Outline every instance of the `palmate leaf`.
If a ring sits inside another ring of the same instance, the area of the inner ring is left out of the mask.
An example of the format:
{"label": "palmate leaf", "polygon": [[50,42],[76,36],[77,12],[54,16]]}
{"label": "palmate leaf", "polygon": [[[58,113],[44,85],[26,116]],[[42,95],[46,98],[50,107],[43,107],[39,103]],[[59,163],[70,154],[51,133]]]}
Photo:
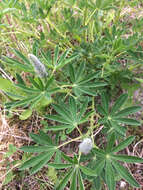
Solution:
{"label": "palmate leaf", "polygon": [[[88,104],[84,102],[82,108],[81,112],[80,114],[79,106],[77,106],[77,104],[74,98],[71,97],[70,96],[68,105],[57,105],[53,104],[53,106],[57,113],[59,113],[59,115],[46,115],[45,118],[56,121],[63,124],[61,124],[56,126],[48,126],[46,129],[55,131],[65,129],[67,128],[68,130],[67,132],[74,130],[75,127],[79,125],[88,121],[89,116],[91,116],[94,112],[95,111],[90,111],[84,116],[83,116]],[[59,125],[59,130],[58,128]]]}
{"label": "palmate leaf", "polygon": [[93,96],[95,96],[97,93],[95,91],[96,88],[102,87],[107,85],[107,83],[98,81],[92,81],[96,78],[99,78],[99,72],[94,73],[87,75],[83,74],[85,66],[85,64],[86,63],[82,62],[79,67],[78,67],[76,71],[75,68],[71,65],[70,64],[69,69],[70,79],[72,83],[71,86],[73,86],[73,92],[74,92],[76,96],[80,96],[82,94],[87,94]]}
{"label": "palmate leaf", "polygon": [[134,187],[140,187],[138,183],[137,182],[133,177],[128,171],[127,169],[126,169],[116,161],[114,161],[116,160],[112,161],[113,165],[120,175],[121,177],[125,179],[128,183]]}
{"label": "palmate leaf", "polygon": [[126,126],[122,126],[121,124],[133,125],[137,126],[140,125],[140,122],[134,119],[127,118],[123,118],[123,116],[128,116],[126,115],[132,114],[140,110],[140,107],[138,106],[134,106],[128,107],[120,111],[120,109],[125,102],[126,102],[128,95],[126,94],[122,94],[116,101],[112,107],[110,112],[109,106],[109,102],[107,94],[103,93],[101,97],[102,97],[102,106],[100,105],[97,106],[97,109],[99,113],[103,116],[105,117],[99,120],[99,123],[104,124],[104,125],[107,129],[108,135],[109,135],[113,132],[115,132],[118,137],[119,133],[120,135],[125,136],[126,132]]}

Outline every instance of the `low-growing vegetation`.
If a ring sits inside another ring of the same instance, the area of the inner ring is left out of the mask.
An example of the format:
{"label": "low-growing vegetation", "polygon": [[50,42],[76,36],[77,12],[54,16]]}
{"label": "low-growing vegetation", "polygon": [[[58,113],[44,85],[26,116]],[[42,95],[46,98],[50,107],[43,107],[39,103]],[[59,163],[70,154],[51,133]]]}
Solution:
{"label": "low-growing vegetation", "polygon": [[142,0],[136,0],[132,1],[124,0],[32,0],[1,0],[0,5],[0,32],[1,36],[0,63],[0,85],[1,121],[0,138],[1,142],[0,165],[2,171],[1,180],[1,189],[6,190],[27,189],[72,190],[90,190],[143,189],[142,171],[143,155],[141,148],[143,134],[142,129],[143,99],[142,101],[143,52],[142,25],[143,21]]}

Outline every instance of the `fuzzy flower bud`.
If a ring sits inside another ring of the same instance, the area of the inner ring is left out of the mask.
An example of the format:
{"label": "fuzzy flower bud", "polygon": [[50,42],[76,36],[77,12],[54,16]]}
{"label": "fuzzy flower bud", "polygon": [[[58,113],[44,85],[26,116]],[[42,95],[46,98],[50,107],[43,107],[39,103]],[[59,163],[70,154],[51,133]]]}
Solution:
{"label": "fuzzy flower bud", "polygon": [[45,64],[42,64],[38,58],[34,55],[32,54],[28,54],[28,56],[35,70],[35,71],[40,78],[42,78],[47,77],[48,73],[47,74],[46,69],[44,65]]}
{"label": "fuzzy flower bud", "polygon": [[125,189],[126,186],[126,182],[122,181],[120,183],[120,189]]}
{"label": "fuzzy flower bud", "polygon": [[93,144],[91,139],[89,138],[85,138],[79,145],[79,151],[85,154],[88,154],[93,147]]}

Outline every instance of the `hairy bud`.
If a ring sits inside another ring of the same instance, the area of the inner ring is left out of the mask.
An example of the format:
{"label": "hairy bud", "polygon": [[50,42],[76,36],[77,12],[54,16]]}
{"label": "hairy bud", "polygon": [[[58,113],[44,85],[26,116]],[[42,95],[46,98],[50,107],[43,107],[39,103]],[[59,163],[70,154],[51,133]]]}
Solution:
{"label": "hairy bud", "polygon": [[93,147],[93,144],[91,139],[89,138],[85,138],[79,145],[79,151],[85,154],[88,154]]}
{"label": "hairy bud", "polygon": [[35,70],[35,71],[40,78],[42,78],[47,77],[48,73],[47,74],[46,69],[44,65],[45,64],[42,64],[38,58],[34,55],[32,54],[28,54],[28,56]]}

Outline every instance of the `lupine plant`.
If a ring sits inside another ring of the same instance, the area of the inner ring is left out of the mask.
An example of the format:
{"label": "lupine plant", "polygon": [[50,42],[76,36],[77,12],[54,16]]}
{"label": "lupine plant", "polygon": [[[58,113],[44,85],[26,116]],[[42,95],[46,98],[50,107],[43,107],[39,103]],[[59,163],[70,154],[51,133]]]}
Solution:
{"label": "lupine plant", "polygon": [[[68,189],[73,190],[81,190],[92,189],[101,190],[105,189],[112,190],[116,190],[116,184],[121,180],[127,181],[130,187],[140,188],[139,184],[126,166],[126,163],[143,163],[143,158],[124,154],[126,148],[132,149],[131,144],[135,140],[135,136],[128,136],[128,129],[140,126],[140,122],[134,118],[136,117],[136,112],[140,111],[141,107],[129,102],[133,95],[133,91],[140,86],[137,81],[142,82],[140,73],[132,71],[143,66],[142,65],[142,31],[138,28],[142,27],[142,18],[132,22],[128,21],[122,22],[124,18],[122,9],[129,6],[134,6],[132,1],[116,0],[81,0],[77,1],[73,0],[64,0],[60,1],[52,0],[33,0],[24,2],[16,0],[5,0],[1,2],[3,9],[0,14],[0,32],[2,35],[2,43],[7,47],[8,42],[12,44],[9,50],[12,56],[6,55],[7,50],[2,50],[0,57],[2,76],[0,79],[0,88],[5,99],[3,106],[7,113],[12,112],[18,112],[19,120],[29,120],[36,112],[42,119],[42,127],[37,134],[32,133],[28,134],[32,141],[29,146],[23,146],[17,150],[29,156],[21,160],[22,164],[18,169],[19,172],[35,175],[44,169],[43,171],[52,169],[56,172],[58,180],[53,182],[53,189],[60,190]],[[131,32],[126,26],[133,25]],[[6,29],[10,35],[5,39]],[[19,24],[19,28],[14,28],[15,24]],[[143,5],[137,0],[135,4]],[[4,20],[7,24],[1,24]],[[12,16],[10,20],[10,12]]]}
{"label": "lupine plant", "polygon": [[[36,144],[34,145],[24,146],[19,150],[26,152],[35,154],[25,161],[19,169],[22,170],[29,169],[30,174],[34,174],[44,167],[46,165],[58,170],[67,170],[66,174],[55,186],[56,190],[61,190],[68,186],[69,186],[71,190],[81,189],[81,190],[85,189],[84,180],[87,179],[98,180],[99,184],[105,183],[109,190],[114,190],[116,185],[116,176],[119,176],[127,181],[131,186],[138,187],[140,186],[127,169],[118,162],[139,163],[143,162],[142,158],[120,154],[117,153],[127,147],[134,140],[134,136],[126,137],[126,127],[132,125],[137,126],[141,123],[134,119],[126,118],[127,115],[133,114],[140,110],[140,106],[135,106],[127,107],[125,104],[129,95],[125,94],[120,95],[112,106],[110,106],[110,98],[106,89],[109,85],[102,76],[102,72],[98,71],[96,72],[85,70],[86,66],[85,62],[78,64],[81,58],[77,54],[69,55],[69,50],[66,50],[63,54],[59,56],[59,49],[58,45],[55,49],[53,59],[49,52],[47,52],[47,56],[41,49],[39,52],[40,57],[38,59],[36,55],[30,54],[26,57],[17,50],[13,50],[20,59],[20,60],[12,59],[14,58],[3,57],[3,61],[11,67],[18,66],[18,70],[24,68],[27,73],[27,81],[23,80],[20,74],[16,73],[17,82],[13,84],[16,88],[18,92],[12,93],[6,90],[5,94],[13,101],[6,103],[6,109],[14,109],[22,106],[26,111],[25,115],[20,118],[27,119],[32,114],[32,110],[35,110],[42,100],[48,99],[48,104],[44,104],[47,106],[51,106],[52,110],[51,114],[44,114],[47,124],[44,129],[49,133],[49,135],[42,131],[37,134],[30,133],[30,137]],[[103,133],[107,141],[106,145],[99,146],[96,143],[96,136],[95,131],[102,126],[101,134]],[[76,141],[80,141],[79,147],[74,152],[71,158],[66,151],[63,148],[71,143],[76,143]],[[101,97],[101,102],[98,106],[95,100],[96,97]],[[63,133],[66,135],[66,141],[60,140]],[[63,97],[64,95],[63,101],[59,98],[56,99],[57,95]],[[31,110],[30,114],[26,113],[29,108]],[[55,140],[54,133],[59,135]],[[90,158],[88,161],[82,157],[88,158],[90,154]],[[98,189],[94,182],[92,186]],[[117,145],[114,146],[116,141]],[[76,134],[73,138],[73,134]]]}

